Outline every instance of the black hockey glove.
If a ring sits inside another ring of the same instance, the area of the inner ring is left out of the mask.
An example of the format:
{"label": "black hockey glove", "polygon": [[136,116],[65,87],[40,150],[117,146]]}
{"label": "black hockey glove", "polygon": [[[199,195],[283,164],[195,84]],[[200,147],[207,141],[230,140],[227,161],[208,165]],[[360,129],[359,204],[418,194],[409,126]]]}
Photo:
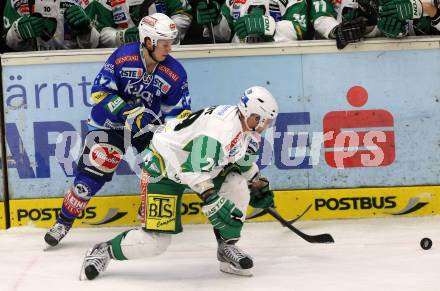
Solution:
{"label": "black hockey glove", "polygon": [[331,34],[336,38],[336,44],[338,49],[343,49],[347,44],[352,43],[359,42],[365,33],[367,20],[363,17],[359,17],[352,20],[348,20],[344,21],[334,28]]}
{"label": "black hockey glove", "polygon": [[360,16],[368,18],[367,19],[367,26],[373,26],[377,25],[378,20],[379,16],[378,13],[379,9],[379,5],[378,0],[358,0],[358,2],[359,8],[358,8]]}

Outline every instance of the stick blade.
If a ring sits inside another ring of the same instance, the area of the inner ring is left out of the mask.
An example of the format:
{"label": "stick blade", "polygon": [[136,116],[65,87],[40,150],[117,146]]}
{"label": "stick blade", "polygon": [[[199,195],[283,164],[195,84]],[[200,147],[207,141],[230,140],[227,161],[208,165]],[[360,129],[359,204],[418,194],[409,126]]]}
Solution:
{"label": "stick blade", "polygon": [[329,234],[321,234],[314,236],[310,236],[310,238],[309,242],[314,243],[334,243],[334,241],[333,237]]}

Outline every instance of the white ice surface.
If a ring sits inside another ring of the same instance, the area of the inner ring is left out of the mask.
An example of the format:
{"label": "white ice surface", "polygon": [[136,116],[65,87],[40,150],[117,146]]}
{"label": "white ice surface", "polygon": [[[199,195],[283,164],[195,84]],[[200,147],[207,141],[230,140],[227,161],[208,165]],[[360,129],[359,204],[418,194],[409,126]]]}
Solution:
{"label": "white ice surface", "polygon": [[[59,247],[46,252],[42,251],[44,230],[31,227],[14,228],[0,232],[0,291],[65,291],[72,290],[103,291],[158,290],[163,291],[176,290],[180,291],[207,290],[235,291],[276,290],[309,290],[324,291],[338,290],[401,291],[405,290],[424,291],[440,291],[440,216],[413,218],[402,217],[396,218],[322,221],[298,221],[295,225],[306,233],[315,234],[328,232],[335,238],[336,244],[309,244],[276,222],[246,224],[239,245],[254,257],[254,276],[250,278],[241,277],[220,273],[216,259],[216,245],[209,225],[185,225],[183,233],[175,236],[172,244],[166,253],[156,258],[130,261],[112,261],[106,272],[93,281],[79,281],[78,276],[85,250],[98,242],[110,239],[127,228],[73,229]],[[420,239],[426,236],[432,238],[434,245],[429,251],[422,250],[419,245]]]}

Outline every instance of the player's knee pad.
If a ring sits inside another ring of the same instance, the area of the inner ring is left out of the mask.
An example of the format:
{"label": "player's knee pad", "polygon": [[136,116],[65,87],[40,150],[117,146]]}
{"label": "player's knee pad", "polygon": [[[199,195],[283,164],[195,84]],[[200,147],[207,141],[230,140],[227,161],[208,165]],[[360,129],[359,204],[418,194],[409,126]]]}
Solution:
{"label": "player's knee pad", "polygon": [[[235,203],[236,207],[240,209],[244,213],[246,213],[250,198],[247,179],[242,175],[235,172],[231,172],[225,179],[225,180],[221,186],[219,191],[219,195],[229,199]],[[243,216],[243,221],[245,218]]]}
{"label": "player's knee pad", "polygon": [[128,259],[134,259],[146,257],[151,257],[159,255],[166,251],[171,242],[171,234],[168,234],[156,232],[147,232],[142,229],[135,229],[130,231],[129,231],[121,242],[121,249],[124,256]]}
{"label": "player's knee pad", "polygon": [[92,197],[101,189],[105,182],[106,181],[97,181],[93,178],[86,175],[80,173],[76,177],[72,186],[68,190],[64,198],[60,214],[60,218],[66,222],[73,222],[74,219],[79,216],[84,209],[87,205],[91,197]]}
{"label": "player's knee pad", "polygon": [[85,144],[80,158],[78,163],[77,170],[78,173],[83,173],[94,178],[99,181],[100,180],[109,181],[111,180],[116,169],[123,158],[125,151],[124,138],[119,132],[110,130],[105,131],[103,130],[96,130],[88,133],[85,139]]}
{"label": "player's knee pad", "polygon": [[103,180],[97,180],[96,178],[92,177],[89,176],[82,173],[79,173],[75,178],[73,186],[74,192],[74,194],[83,199],[89,199],[95,195],[102,187],[105,183],[105,181]]}

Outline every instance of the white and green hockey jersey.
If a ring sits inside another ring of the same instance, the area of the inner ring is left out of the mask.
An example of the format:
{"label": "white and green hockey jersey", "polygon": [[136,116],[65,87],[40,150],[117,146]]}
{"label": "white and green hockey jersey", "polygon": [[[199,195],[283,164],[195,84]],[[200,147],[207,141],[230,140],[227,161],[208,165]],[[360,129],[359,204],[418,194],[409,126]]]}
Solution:
{"label": "white and green hockey jersey", "polygon": [[[3,37],[7,45],[12,49],[18,51],[47,50],[72,49],[81,48],[96,48],[99,43],[99,32],[93,26],[90,33],[91,34],[77,35],[65,24],[64,15],[65,9],[73,5],[79,5],[86,10],[90,3],[88,0],[6,0],[6,3],[3,17],[4,21],[4,33]],[[39,13],[42,17],[49,18],[56,20],[56,28],[52,35],[46,35],[32,39],[23,40],[18,31],[18,23],[23,15],[29,15],[32,13]]]}
{"label": "white and green hockey jersey", "polygon": [[212,180],[220,174],[226,166],[236,163],[243,168],[242,174],[249,180],[259,171],[254,159],[247,154],[249,147],[258,146],[260,136],[253,132],[244,132],[239,118],[239,112],[237,106],[223,105],[204,109],[194,113],[182,121],[176,119],[168,122],[162,132],[156,132],[150,144],[153,150],[147,160],[155,154],[159,154],[165,162],[163,166],[166,173],[166,177],[176,182],[187,185],[196,192],[201,193],[213,187]]}
{"label": "white and green hockey jersey", "polygon": [[162,13],[167,15],[175,22],[179,32],[179,39],[183,39],[192,21],[192,14],[191,7],[187,0],[93,0],[92,4],[93,8],[88,11],[89,15],[101,34],[100,39],[100,45],[103,47],[116,47],[122,45],[117,33],[122,30],[132,27],[137,26],[143,17],[157,12]]}
{"label": "white and green hockey jersey", "polygon": [[[315,37],[319,39],[322,38],[330,38],[330,34],[336,26],[344,20],[348,20],[360,16],[367,18],[373,17],[373,15],[366,14],[369,10],[360,7],[357,0],[337,0],[333,1],[325,0],[313,0],[310,11],[310,20],[315,30]],[[374,37],[381,36],[380,32],[374,24],[374,27],[367,27],[367,31],[364,37]],[[363,1],[367,4],[368,4],[368,1]]]}
{"label": "white and green hockey jersey", "polygon": [[[215,36],[216,40],[226,42],[232,40],[231,42],[244,42],[235,35],[234,22],[239,18],[250,13],[254,7],[263,8],[265,16],[273,18],[275,25],[275,33],[272,41],[279,42],[293,40],[300,40],[304,39],[307,31],[308,17],[306,0],[226,0],[221,9],[222,18],[219,24],[213,27],[213,32]],[[265,40],[254,37],[248,38],[245,42],[260,42]]]}

